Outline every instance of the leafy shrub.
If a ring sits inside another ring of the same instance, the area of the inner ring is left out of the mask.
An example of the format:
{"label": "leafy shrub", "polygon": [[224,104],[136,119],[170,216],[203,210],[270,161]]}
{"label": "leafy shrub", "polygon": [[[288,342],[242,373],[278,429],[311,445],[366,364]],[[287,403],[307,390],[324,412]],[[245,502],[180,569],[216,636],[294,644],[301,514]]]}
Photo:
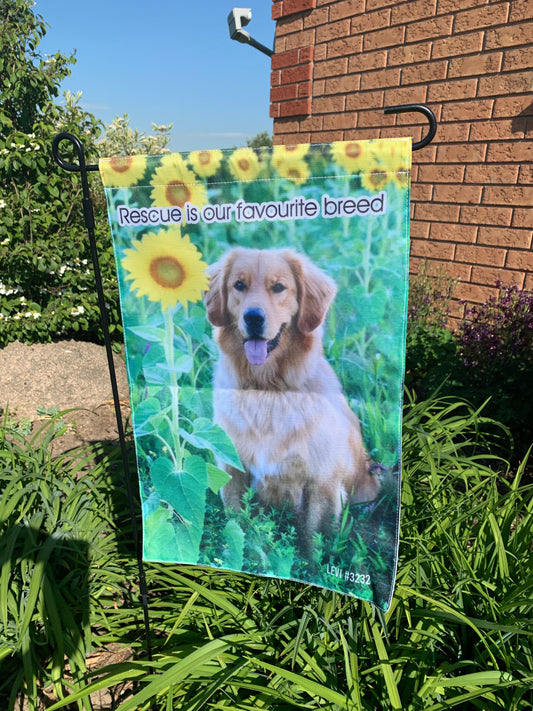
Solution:
{"label": "leafy shrub", "polygon": [[384,615],[366,603],[311,586],[192,567],[152,564],[147,567],[151,602],[150,615],[157,647],[153,662],[142,659],[98,670],[98,678],[89,686],[78,685],[74,693],[52,709],[63,708],[93,691],[128,679],[136,681],[136,694],[124,702],[120,710],[162,709],[294,709],[443,711],[452,708],[492,711],[526,711],[530,706],[533,677],[533,662],[530,651],[533,584],[529,569],[533,509],[532,486],[522,485],[523,466],[507,484],[474,453],[480,432],[489,424],[480,412],[463,403],[447,399],[408,402],[404,419],[402,529],[396,590],[391,609]]}
{"label": "leafy shrub", "polygon": [[114,634],[106,636],[115,624],[113,617],[118,599],[126,608],[129,564],[118,556],[118,535],[122,516],[117,514],[112,504],[117,495],[110,497],[112,458],[106,457],[104,465],[96,464],[90,453],[82,450],[52,457],[50,450],[53,441],[66,431],[59,412],[38,432],[30,437],[21,435],[6,413],[0,423],[0,625],[0,707],[13,710],[18,695],[25,696],[29,710],[41,708],[40,701],[63,697],[69,685],[84,685],[87,669],[86,659],[93,647],[117,638]]}
{"label": "leafy shrub", "polygon": [[458,361],[457,354],[457,343],[452,331],[447,326],[450,309],[449,305],[457,282],[442,270],[432,270],[424,261],[417,274],[410,278],[406,346],[406,367],[405,384],[410,389],[414,389],[421,398],[427,397],[433,393],[448,380],[454,372]]}
{"label": "leafy shrub", "polygon": [[521,458],[533,441],[533,404],[528,394],[533,391],[533,291],[520,289],[516,286],[506,286],[498,282],[499,293],[480,306],[470,307],[458,330],[458,348],[461,359],[460,392],[477,405],[488,400],[486,412],[493,418],[507,425],[515,438],[516,455]]}

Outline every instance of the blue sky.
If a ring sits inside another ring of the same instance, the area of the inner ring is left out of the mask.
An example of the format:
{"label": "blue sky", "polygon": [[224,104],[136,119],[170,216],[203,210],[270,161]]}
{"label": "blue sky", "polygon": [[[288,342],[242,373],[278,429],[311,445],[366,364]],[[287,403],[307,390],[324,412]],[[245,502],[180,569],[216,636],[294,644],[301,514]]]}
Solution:
{"label": "blue sky", "polygon": [[43,17],[49,28],[38,50],[43,54],[76,52],[77,61],[63,87],[74,93],[81,90],[83,107],[108,124],[118,115],[128,114],[131,126],[150,133],[152,123],[173,125],[171,150],[178,151],[244,145],[246,139],[263,130],[272,133],[272,121],[269,117],[270,59],[260,51],[230,39],[226,17],[233,7],[251,7],[253,19],[246,28],[252,37],[268,47],[273,47],[275,24],[271,18],[271,1],[263,0],[235,5],[235,0],[204,0],[200,2],[177,0],[128,0],[37,0],[33,11]]}

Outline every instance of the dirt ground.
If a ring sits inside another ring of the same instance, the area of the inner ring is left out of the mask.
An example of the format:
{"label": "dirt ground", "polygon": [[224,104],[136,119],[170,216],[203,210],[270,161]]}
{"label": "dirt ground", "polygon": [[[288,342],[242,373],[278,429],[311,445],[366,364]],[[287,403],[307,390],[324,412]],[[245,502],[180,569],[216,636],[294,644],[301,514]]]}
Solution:
{"label": "dirt ground", "polygon": [[[0,350],[0,409],[8,412],[9,419],[28,427],[31,421],[34,432],[43,425],[53,412],[74,409],[62,419],[70,426],[58,443],[62,450],[68,450],[78,445],[107,440],[117,440],[117,424],[105,347],[87,342],[70,340],[55,343],[30,345],[14,342]],[[125,360],[118,354],[113,355],[123,422],[129,417],[129,400]]]}

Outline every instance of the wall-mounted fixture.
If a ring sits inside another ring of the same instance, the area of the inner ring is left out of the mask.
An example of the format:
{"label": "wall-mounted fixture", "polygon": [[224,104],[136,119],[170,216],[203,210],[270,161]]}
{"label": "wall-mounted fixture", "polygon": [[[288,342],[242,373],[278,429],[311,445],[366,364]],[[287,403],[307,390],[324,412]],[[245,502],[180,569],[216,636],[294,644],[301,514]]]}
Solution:
{"label": "wall-mounted fixture", "polygon": [[273,51],[250,36],[249,32],[243,29],[252,19],[252,12],[250,8],[233,8],[230,12],[227,19],[231,39],[250,45],[254,47],[270,57],[273,55]]}

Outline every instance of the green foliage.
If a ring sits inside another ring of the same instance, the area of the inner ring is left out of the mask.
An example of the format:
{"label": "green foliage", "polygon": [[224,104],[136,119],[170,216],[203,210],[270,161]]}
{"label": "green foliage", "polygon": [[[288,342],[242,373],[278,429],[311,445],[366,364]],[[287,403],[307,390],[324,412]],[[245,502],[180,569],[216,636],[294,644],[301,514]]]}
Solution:
{"label": "green foliage", "polygon": [[160,154],[168,152],[167,146],[171,139],[170,132],[173,127],[172,123],[168,126],[152,124],[154,135],[147,135],[139,130],[131,128],[127,113],[122,117],[118,117],[110,124],[105,127],[105,135],[97,144],[97,149],[100,156],[105,157],[124,155],[148,154],[149,155]]}
{"label": "green foliage", "polygon": [[411,277],[409,287],[409,299],[406,341],[406,350],[405,383],[408,388],[416,390],[420,397],[427,397],[433,393],[454,373],[459,361],[456,340],[452,332],[447,326],[450,300],[457,283],[442,270],[432,270],[425,261],[416,275]]}
{"label": "green foliage", "polygon": [[65,432],[60,412],[34,436],[24,436],[13,426],[6,413],[0,426],[0,540],[0,661],[2,668],[0,699],[3,708],[13,708],[18,693],[27,698],[29,709],[36,709],[46,687],[52,686],[56,698],[62,698],[70,684],[81,685],[86,678],[86,659],[95,641],[96,624],[103,635],[97,643],[105,643],[105,632],[110,629],[109,617],[117,600],[126,605],[127,581],[124,576],[125,564],[119,560],[116,531],[120,517],[114,515],[109,495],[111,459],[103,465],[95,465],[93,457],[84,451],[52,457],[50,451],[53,441]]}
{"label": "green foliage", "polygon": [[272,147],[273,143],[271,135],[266,131],[261,131],[254,136],[246,140],[246,146],[253,148]]}
{"label": "green foliage", "polygon": [[[529,570],[533,503],[533,486],[522,484],[523,466],[507,481],[498,474],[501,463],[494,460],[494,470],[476,454],[478,438],[488,424],[482,413],[459,401],[438,399],[407,403],[404,422],[403,455],[402,533],[396,590],[390,610],[385,615],[366,603],[312,586],[193,567],[150,564],[147,568],[155,657],[151,663],[142,658],[97,670],[91,684],[80,679],[72,684],[71,695],[51,708],[58,709],[88,697],[89,693],[128,680],[135,682],[134,695],[119,706],[122,711],[149,709],[294,709],[443,711],[454,708],[488,711],[525,711],[530,708],[533,685],[532,635],[533,585]],[[143,638],[131,623],[141,615],[138,600],[136,609],[124,608],[105,621],[116,637],[137,647]],[[236,529],[229,525],[227,537],[235,536]]]}

